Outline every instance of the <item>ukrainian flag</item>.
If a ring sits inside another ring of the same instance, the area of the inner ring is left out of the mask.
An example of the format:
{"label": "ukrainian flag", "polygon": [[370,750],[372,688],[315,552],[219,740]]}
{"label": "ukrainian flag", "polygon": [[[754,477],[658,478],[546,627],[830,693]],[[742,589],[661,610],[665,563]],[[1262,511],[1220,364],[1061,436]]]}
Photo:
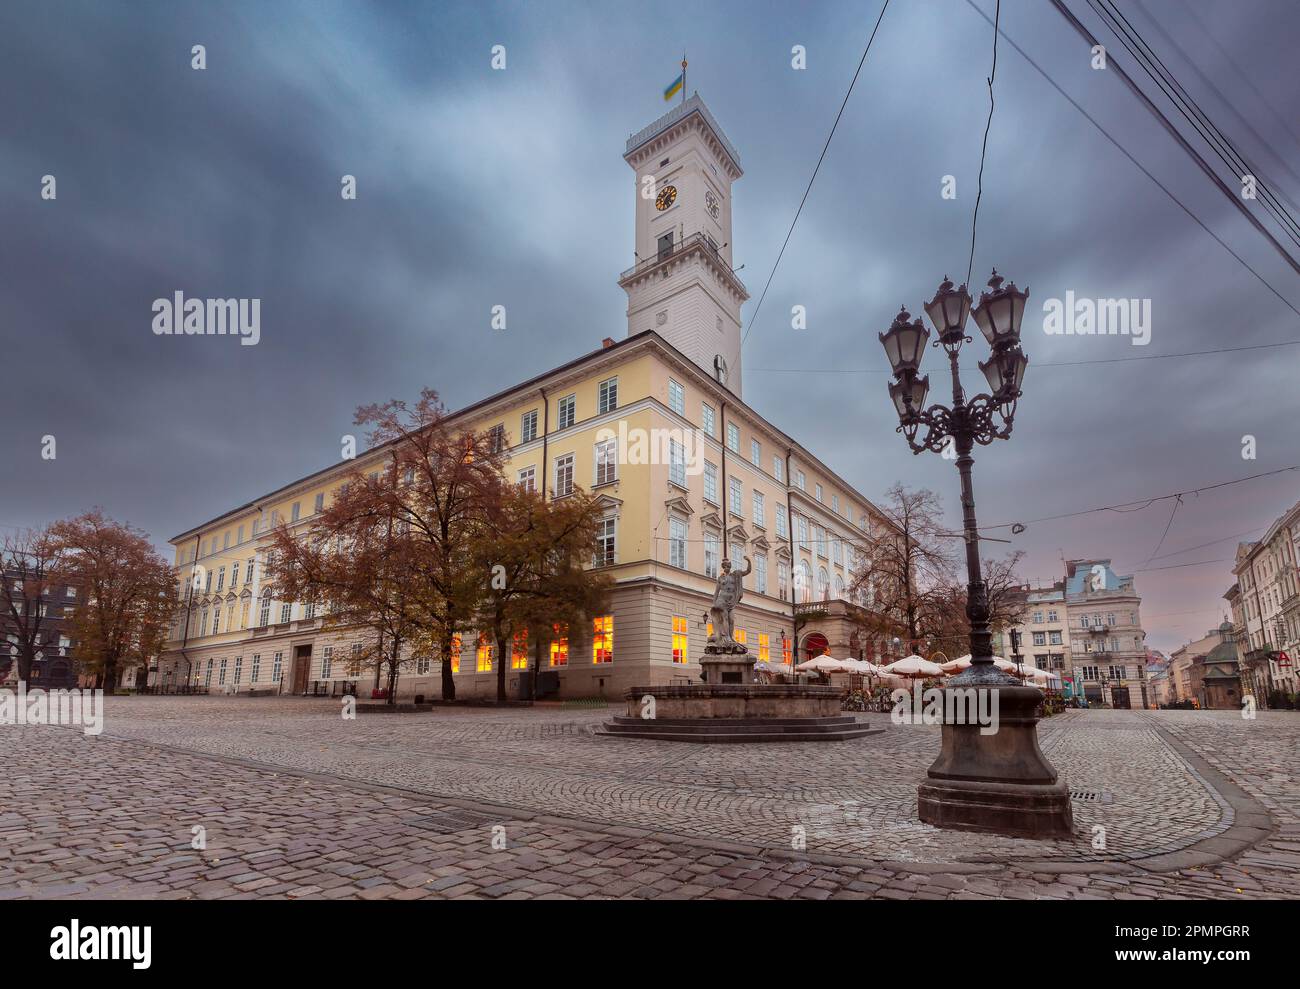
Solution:
{"label": "ukrainian flag", "polygon": [[665,89],[663,96],[665,101],[669,101],[683,89],[685,72],[683,71],[674,81],[670,86]]}

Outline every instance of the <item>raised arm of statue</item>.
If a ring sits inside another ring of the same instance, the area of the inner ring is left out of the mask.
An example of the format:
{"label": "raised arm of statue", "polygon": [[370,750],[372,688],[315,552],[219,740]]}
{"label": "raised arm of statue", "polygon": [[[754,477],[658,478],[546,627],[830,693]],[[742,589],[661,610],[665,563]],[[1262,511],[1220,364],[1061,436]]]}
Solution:
{"label": "raised arm of statue", "polygon": [[735,574],[740,577],[743,577],[749,574],[752,570],[752,562],[748,557],[744,557],[745,563],[745,569],[741,571],[735,571]]}

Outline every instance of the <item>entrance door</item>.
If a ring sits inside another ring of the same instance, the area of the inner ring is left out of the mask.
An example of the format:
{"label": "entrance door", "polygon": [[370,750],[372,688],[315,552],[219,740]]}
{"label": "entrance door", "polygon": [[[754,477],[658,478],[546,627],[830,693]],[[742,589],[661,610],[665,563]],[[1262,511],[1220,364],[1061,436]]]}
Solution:
{"label": "entrance door", "polygon": [[1128,709],[1131,707],[1128,687],[1112,687],[1112,707],[1118,709]]}
{"label": "entrance door", "polygon": [[312,646],[308,645],[295,647],[294,682],[293,690],[295,694],[305,694],[307,690],[308,680],[310,672]]}

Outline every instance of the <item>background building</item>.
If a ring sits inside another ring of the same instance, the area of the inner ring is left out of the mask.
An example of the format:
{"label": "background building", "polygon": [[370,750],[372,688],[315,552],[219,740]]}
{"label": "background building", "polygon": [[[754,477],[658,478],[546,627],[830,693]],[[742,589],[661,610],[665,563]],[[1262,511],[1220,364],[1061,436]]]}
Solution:
{"label": "background building", "polygon": [[1177,649],[1171,654],[1167,674],[1169,686],[1167,698],[1163,703],[1194,701],[1200,707],[1206,709],[1239,709],[1241,700],[1242,689],[1232,622],[1226,620],[1218,628],[1210,631],[1202,638]]}
{"label": "background building", "polygon": [[1151,700],[1146,680],[1146,660],[1145,639],[1140,613],[1141,598],[1136,592],[1133,577],[1115,575],[1109,559],[1066,561],[1065,597],[1071,640],[1071,676],[1091,705],[1122,707],[1149,706]]}
{"label": "background building", "polygon": [[1297,571],[1297,560],[1300,556],[1300,504],[1296,504],[1273,522],[1259,542],[1239,544],[1233,570],[1236,581],[1224,595],[1232,610],[1234,634],[1244,690],[1254,696],[1259,706],[1271,706],[1281,695],[1294,696],[1297,692],[1297,656],[1300,651],[1300,582]]}
{"label": "background building", "polygon": [[[1063,580],[1046,589],[1026,590],[1023,612],[1019,622],[1012,627],[1020,635],[1020,652],[1026,664],[1055,673],[1064,680],[1069,674],[1070,638]],[[1000,655],[1008,659],[1013,659],[1010,634],[1003,634],[999,641]]]}
{"label": "background building", "polygon": [[41,609],[42,614],[39,648],[34,661],[29,687],[47,689],[70,688],[78,685],[78,670],[71,637],[71,619],[78,600],[77,587],[53,579],[24,582],[18,571],[8,571],[3,574],[5,593],[0,596],[0,639],[4,644],[0,657],[0,683],[16,682],[18,674],[18,649],[10,606],[24,610]]}

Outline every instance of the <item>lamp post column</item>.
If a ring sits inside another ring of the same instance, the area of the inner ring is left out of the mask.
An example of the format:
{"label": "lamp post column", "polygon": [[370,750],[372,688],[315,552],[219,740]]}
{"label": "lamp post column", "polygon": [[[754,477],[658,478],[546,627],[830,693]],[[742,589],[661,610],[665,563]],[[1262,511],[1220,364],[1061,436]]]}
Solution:
{"label": "lamp post column", "polygon": [[[946,686],[941,750],[918,789],[919,819],[939,827],[1040,838],[1072,836],[1073,824],[1069,790],[1039,749],[1036,732],[1037,708],[1044,695],[997,668],[993,663],[988,592],[982,573],[972,477],[974,445],[1008,438],[1027,360],[1019,345],[1020,321],[1027,295],[995,273],[974,312],[965,285],[957,288],[946,278],[925,308],[949,360],[953,391],[952,407],[925,404],[929,380],[918,373],[929,331],[902,308],[887,333],[879,334],[897,380],[889,387],[903,433],[914,453],[955,449],[960,485],[968,583],[967,617],[970,623],[971,665]],[[968,317],[973,317],[993,350],[989,360],[980,364],[991,390],[968,401],[959,378],[958,359]]]}

